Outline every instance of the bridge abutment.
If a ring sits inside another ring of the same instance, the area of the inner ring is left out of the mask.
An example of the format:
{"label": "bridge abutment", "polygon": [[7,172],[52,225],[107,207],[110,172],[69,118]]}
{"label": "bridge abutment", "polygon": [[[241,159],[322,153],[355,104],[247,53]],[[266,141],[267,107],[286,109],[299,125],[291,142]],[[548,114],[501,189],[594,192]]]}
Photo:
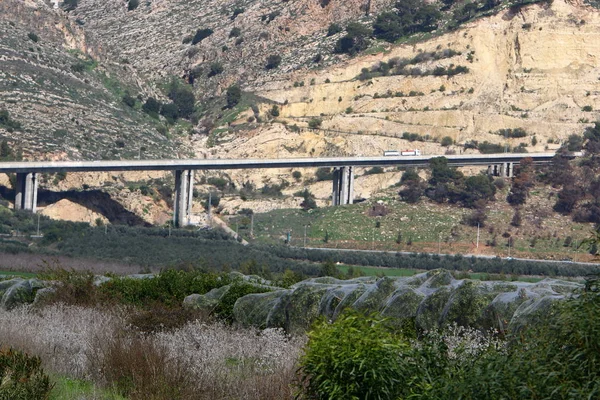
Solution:
{"label": "bridge abutment", "polygon": [[173,226],[182,227],[190,224],[193,195],[194,174],[194,170],[175,170],[175,194],[173,216]]}

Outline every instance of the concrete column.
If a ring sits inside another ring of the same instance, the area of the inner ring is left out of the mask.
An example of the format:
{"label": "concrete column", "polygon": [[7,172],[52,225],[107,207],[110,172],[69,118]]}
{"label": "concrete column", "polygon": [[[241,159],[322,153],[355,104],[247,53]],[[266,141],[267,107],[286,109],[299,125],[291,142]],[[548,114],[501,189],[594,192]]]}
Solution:
{"label": "concrete column", "polygon": [[23,204],[25,188],[25,183],[26,173],[16,173],[16,182],[14,190],[15,190],[15,196],[14,209],[19,210],[23,208]]}
{"label": "concrete column", "polygon": [[487,171],[487,175],[492,175],[493,177],[493,166],[489,165],[488,164]]}
{"label": "concrete column", "polygon": [[349,174],[348,167],[342,167],[341,170],[341,186],[340,205],[343,205],[348,204],[349,178]]}
{"label": "concrete column", "polygon": [[187,196],[187,225],[191,225],[191,220],[193,201],[193,197],[194,175],[194,170],[190,170],[188,174],[188,180],[187,187],[188,191]]}
{"label": "concrete column", "polygon": [[353,204],[353,200],[354,178],[354,171],[352,166],[350,166],[349,168],[348,166],[349,176],[349,182],[348,199],[348,203],[346,204]]}
{"label": "concrete column", "polygon": [[506,171],[505,169],[506,163],[501,163],[499,167],[499,176],[504,178],[506,175]]}
{"label": "concrete column", "polygon": [[508,164],[508,177],[510,178],[514,177],[514,169],[515,163],[511,162],[509,163]]}
{"label": "concrete column", "polygon": [[340,204],[340,184],[341,172],[339,168],[334,168],[333,171],[333,179],[332,185],[333,183],[332,192],[332,206],[336,206]]}
{"label": "concrete column", "polygon": [[34,173],[32,177],[33,181],[33,189],[32,204],[32,208],[31,206],[32,213],[36,213],[37,211],[37,207],[38,187],[38,174]]}
{"label": "concrete column", "polygon": [[182,227],[190,224],[192,202],[193,198],[193,192],[194,172],[190,170],[175,170],[175,186],[173,220],[174,225],[178,227]]}
{"label": "concrete column", "polygon": [[25,177],[25,189],[23,199],[23,203],[22,208],[26,210],[31,210],[32,208],[33,194],[33,174],[31,173],[27,173]]}

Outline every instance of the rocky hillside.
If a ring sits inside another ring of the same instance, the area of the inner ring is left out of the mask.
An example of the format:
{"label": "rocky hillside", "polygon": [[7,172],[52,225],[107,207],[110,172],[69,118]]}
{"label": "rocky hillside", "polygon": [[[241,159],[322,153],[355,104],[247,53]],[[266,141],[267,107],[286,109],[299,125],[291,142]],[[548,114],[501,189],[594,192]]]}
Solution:
{"label": "rocky hillside", "polygon": [[26,158],[73,159],[95,159],[132,158],[140,155],[140,151],[147,157],[164,157],[173,155],[178,146],[177,139],[169,138],[157,130],[158,122],[122,103],[121,98],[125,90],[139,86],[134,72],[129,71],[128,66],[118,66],[111,62],[99,64],[87,51],[81,27],[43,2],[2,0],[0,7],[0,109],[8,111],[11,119],[20,127],[14,129],[0,123],[0,138],[6,138],[15,149],[21,149]]}
{"label": "rocky hillside", "polygon": [[[63,3],[57,11],[45,0],[0,0],[0,109],[6,109],[17,125],[0,124],[0,135],[30,158],[70,159],[188,157],[264,157],[377,155],[388,149],[419,148],[427,155],[474,150],[483,143],[528,151],[555,150],[570,134],[581,134],[600,110],[599,13],[596,8],[564,0],[511,7],[506,2],[453,30],[443,26],[439,30],[393,43],[371,40],[368,49],[353,57],[332,52],[344,31],[328,35],[329,25],[358,21],[369,27],[378,14],[392,8],[393,0],[284,0],[280,1],[250,0],[157,0],[140,2],[81,0],[69,12]],[[140,109],[149,96],[168,102],[168,86],[174,79],[196,95],[196,108],[191,119],[170,123],[163,117],[153,118]],[[289,171],[235,171],[227,176],[238,186],[250,180],[258,188],[266,182],[291,181],[290,193],[297,191]],[[382,182],[357,182],[356,190],[363,198],[397,181],[397,175],[390,175]],[[224,90],[237,83],[244,93],[238,106],[225,108]],[[329,185],[319,181],[310,188],[324,201],[329,196]],[[280,56],[280,62],[267,69],[269,56]],[[130,93],[130,106],[122,99]]]}

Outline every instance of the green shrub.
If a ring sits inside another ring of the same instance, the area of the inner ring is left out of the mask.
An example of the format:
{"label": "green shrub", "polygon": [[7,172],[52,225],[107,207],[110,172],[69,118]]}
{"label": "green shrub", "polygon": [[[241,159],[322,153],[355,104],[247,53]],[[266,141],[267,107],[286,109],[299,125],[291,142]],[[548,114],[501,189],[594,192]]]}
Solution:
{"label": "green shrub", "polygon": [[454,142],[452,138],[448,136],[444,136],[446,137],[443,137],[440,144],[444,147],[447,147],[453,144]]}
{"label": "green shrub", "polygon": [[241,29],[239,27],[236,27],[232,28],[229,34],[229,38],[238,37],[241,35]]}
{"label": "green shrub", "polygon": [[245,10],[245,9],[240,7],[236,7],[233,11],[231,18],[231,20],[234,20],[238,15],[242,14]]}
{"label": "green shrub", "polygon": [[280,111],[278,106],[277,105],[273,105],[270,111],[270,112],[273,117],[278,117],[280,115]]}
{"label": "green shrub", "polygon": [[128,3],[128,10],[131,11],[137,9],[137,8],[139,5],[139,0],[129,0]]}
{"label": "green shrub", "polygon": [[582,106],[582,111],[585,112],[589,112],[593,111],[593,110],[592,106],[588,105],[587,105],[583,107]]}
{"label": "green shrub", "polygon": [[200,42],[214,33],[212,29],[206,28],[204,29],[198,29],[192,39],[192,45],[194,45]]}
{"label": "green shrub", "polygon": [[40,40],[39,39],[38,35],[32,32],[31,32],[29,33],[28,34],[28,38],[35,43],[36,43]]}
{"label": "green shrub", "polygon": [[68,12],[71,11],[72,11],[77,8],[78,4],[78,0],[64,0],[63,5],[64,10]]}
{"label": "green shrub", "polygon": [[0,399],[20,400],[43,399],[48,398],[51,389],[50,380],[41,367],[41,359],[38,357],[32,357],[15,350],[10,349],[0,351]]}
{"label": "green shrub", "polygon": [[282,59],[280,55],[276,54],[272,54],[267,58],[267,62],[265,68],[268,70],[278,68],[281,63]]}
{"label": "green shrub", "polygon": [[226,92],[226,96],[227,106],[228,108],[232,108],[238,104],[240,102],[242,94],[241,88],[237,85],[233,85],[229,86]]}
{"label": "green shrub", "polygon": [[308,335],[309,339],[300,362],[300,372],[304,390],[309,398],[332,399],[397,399],[400,392],[400,388],[408,383],[408,378],[405,374],[405,363],[401,356],[402,352],[410,346],[396,336],[386,326],[386,322],[373,316],[367,316],[354,312],[348,312],[341,316],[333,324],[323,320],[319,321]]}
{"label": "green shrub", "polygon": [[333,178],[333,173],[332,168],[324,167],[320,168],[318,168],[315,173],[315,176],[317,181],[321,181],[332,180]]}
{"label": "green shrub", "polygon": [[329,25],[328,30],[326,35],[327,37],[332,36],[340,32],[342,32],[343,28],[339,25],[335,23],[333,23]]}
{"label": "green shrub", "polygon": [[322,124],[322,119],[318,118],[311,118],[308,123],[308,125],[311,129],[315,129],[319,128]]}
{"label": "green shrub", "polygon": [[215,76],[222,73],[224,70],[224,68],[221,62],[215,61],[210,64],[208,76],[209,77]]}
{"label": "green shrub", "polygon": [[20,130],[22,125],[18,122],[12,119],[9,112],[8,111],[4,109],[0,109],[0,127],[4,127],[8,132],[12,132],[15,130]]}

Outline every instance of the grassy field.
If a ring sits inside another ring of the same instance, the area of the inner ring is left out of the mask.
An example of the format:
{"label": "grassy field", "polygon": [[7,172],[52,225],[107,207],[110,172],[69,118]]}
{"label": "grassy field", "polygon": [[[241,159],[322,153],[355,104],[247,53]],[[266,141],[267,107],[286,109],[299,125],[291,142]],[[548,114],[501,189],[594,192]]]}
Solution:
{"label": "grassy field", "polygon": [[112,392],[100,389],[94,386],[92,383],[80,380],[71,379],[63,377],[52,376],[51,381],[55,384],[48,400],[61,400],[84,399],[111,400],[125,400],[126,398]]}
{"label": "grassy field", "polygon": [[8,276],[18,276],[26,278],[33,278],[37,276],[37,274],[28,272],[10,271],[0,271],[0,279],[1,279]]}
{"label": "grassy field", "polygon": [[[505,200],[509,188],[498,190],[495,201],[488,204],[486,225],[479,228],[479,242],[477,228],[461,224],[462,216],[473,211],[455,205],[434,203],[425,199],[417,204],[410,204],[400,201],[395,189],[390,189],[386,192],[363,203],[337,207],[318,208],[307,212],[299,209],[282,209],[254,215],[254,240],[259,243],[282,243],[289,236],[291,245],[300,246],[422,252],[457,254],[480,254],[541,259],[568,260],[587,262],[594,261],[585,248],[577,249],[578,244],[589,235],[592,228],[591,224],[574,223],[569,216],[563,216],[551,210],[556,194],[549,189],[532,190],[527,203],[521,210],[522,224],[518,227],[510,225],[515,211]],[[250,218],[243,216],[234,216],[229,219],[229,224],[245,238],[250,238]],[[383,206],[385,215],[377,216],[373,209],[379,203]]]}

